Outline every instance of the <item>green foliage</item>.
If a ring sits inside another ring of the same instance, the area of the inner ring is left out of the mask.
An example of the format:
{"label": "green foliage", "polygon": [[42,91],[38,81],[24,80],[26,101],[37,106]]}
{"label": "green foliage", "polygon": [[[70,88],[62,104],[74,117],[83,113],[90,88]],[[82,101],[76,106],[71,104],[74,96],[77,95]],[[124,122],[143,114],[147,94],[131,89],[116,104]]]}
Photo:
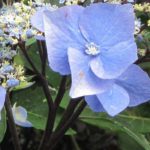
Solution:
{"label": "green foliage", "polygon": [[6,121],[6,112],[4,108],[1,112],[1,116],[0,127],[0,143],[3,139],[6,131],[7,126]]}
{"label": "green foliage", "polygon": [[92,125],[105,129],[108,131],[110,131],[118,133],[122,133],[122,132],[129,136],[132,140],[136,141],[140,146],[144,148],[144,150],[149,150],[150,148],[149,142],[147,140],[143,134],[144,133],[150,133],[150,120],[148,117],[138,116],[136,116],[132,111],[132,114],[129,113],[117,115],[116,117],[110,117],[103,113],[94,113],[89,110],[90,109],[85,109],[85,111],[80,115],[80,119],[85,122]]}
{"label": "green foliage", "polygon": [[[16,102],[18,106],[22,106],[26,108],[28,112],[28,120],[32,123],[34,128],[42,130],[44,130],[46,125],[47,118],[48,112],[48,108],[44,93],[43,92],[42,87],[36,84],[30,87],[31,88],[26,88],[26,89],[14,92],[13,91],[12,98],[12,99],[14,103]],[[57,114],[56,122],[55,123],[55,128],[59,122],[60,119],[63,112],[63,111],[64,110],[60,109]],[[75,134],[75,131],[71,129],[70,128],[66,134]]]}
{"label": "green foliage", "polygon": [[118,141],[120,149],[121,150],[144,150],[140,145],[129,136],[126,134],[122,132],[123,133],[119,133],[118,136]]}
{"label": "green foliage", "polygon": [[29,38],[26,42],[25,44],[26,46],[27,47],[35,43],[36,41],[37,40],[33,37],[34,38]]}

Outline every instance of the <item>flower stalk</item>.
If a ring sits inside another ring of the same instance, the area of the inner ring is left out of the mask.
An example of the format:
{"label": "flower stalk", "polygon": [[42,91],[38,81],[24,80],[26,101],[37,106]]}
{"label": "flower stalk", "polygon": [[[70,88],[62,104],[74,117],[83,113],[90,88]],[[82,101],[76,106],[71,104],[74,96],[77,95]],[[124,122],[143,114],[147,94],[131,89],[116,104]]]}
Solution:
{"label": "flower stalk", "polygon": [[6,113],[7,111],[8,123],[9,127],[12,137],[13,143],[15,150],[21,150],[21,146],[19,142],[19,137],[18,139],[17,131],[14,120],[12,111],[12,107],[10,102],[9,93],[7,93],[5,103]]}

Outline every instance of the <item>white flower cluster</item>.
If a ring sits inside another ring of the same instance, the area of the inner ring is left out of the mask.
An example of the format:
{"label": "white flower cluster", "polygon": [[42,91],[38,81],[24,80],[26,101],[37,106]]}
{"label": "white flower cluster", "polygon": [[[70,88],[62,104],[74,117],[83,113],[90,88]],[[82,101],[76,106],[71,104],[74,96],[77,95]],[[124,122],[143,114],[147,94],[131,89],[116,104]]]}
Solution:
{"label": "white flower cluster", "polygon": [[20,65],[18,66],[14,64],[9,61],[5,60],[6,61],[2,61],[0,64],[0,82],[3,87],[7,88],[14,87],[20,84],[21,81],[25,81],[24,72],[24,68],[21,66]]}
{"label": "white flower cluster", "polygon": [[30,0],[28,6],[23,3],[15,3],[11,6],[4,6],[4,7],[0,9],[0,83],[3,87],[8,88],[13,87],[19,85],[20,82],[25,80],[23,67],[22,66],[18,66],[13,63],[13,59],[14,57],[17,53],[16,49],[19,41],[25,41],[33,36],[42,35],[42,33],[41,33],[31,26],[30,19],[33,14],[38,10],[44,8],[52,10],[52,9],[56,9],[56,6],[53,7],[49,4],[39,3],[35,3],[31,1]]}
{"label": "white flower cluster", "polygon": [[36,10],[30,6],[28,6],[22,3],[15,3],[11,6],[3,7],[0,11],[0,35],[1,43],[4,42],[3,44],[9,44],[14,45],[18,43],[18,40],[26,40],[26,39],[31,37],[37,33],[37,31],[31,27],[30,21],[30,17]]}

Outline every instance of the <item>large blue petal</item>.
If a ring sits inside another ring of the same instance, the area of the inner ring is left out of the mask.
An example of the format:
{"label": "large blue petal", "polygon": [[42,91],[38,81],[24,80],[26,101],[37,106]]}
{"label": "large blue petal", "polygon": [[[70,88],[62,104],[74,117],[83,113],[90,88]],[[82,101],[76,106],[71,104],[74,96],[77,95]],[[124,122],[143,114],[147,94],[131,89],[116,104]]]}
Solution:
{"label": "large blue petal", "polygon": [[0,87],[0,112],[2,110],[4,105],[6,94],[6,89],[1,86]]}
{"label": "large blue petal", "polygon": [[105,92],[97,95],[97,97],[101,103],[103,107],[109,115],[114,116],[121,112],[122,111],[128,106],[129,102],[129,96],[125,89],[124,89],[121,87],[115,84],[114,85],[111,90],[108,90]]}
{"label": "large blue petal", "polygon": [[88,41],[93,42],[100,45],[101,46],[112,46],[118,43],[119,42],[125,41],[129,39],[133,39],[134,27],[134,16],[133,9],[131,4],[122,5],[108,4],[100,3],[96,3],[98,4],[92,4],[84,10],[83,14],[80,19],[79,24],[81,31]]}
{"label": "large blue petal", "polygon": [[48,11],[46,7],[45,7],[43,8],[42,8],[35,13],[31,18],[31,22],[32,26],[39,30],[39,31],[44,32],[44,23],[43,19],[44,11],[47,11],[47,13],[50,13],[49,10]]}
{"label": "large blue petal", "polygon": [[98,99],[96,95],[91,95],[93,96],[85,96],[85,100],[89,106],[92,110],[92,111],[97,112],[105,112],[105,111],[102,105]]}
{"label": "large blue petal", "polygon": [[88,95],[92,95],[103,92],[107,89],[111,87],[113,82],[112,80],[102,80],[95,76],[92,72],[89,66],[89,61],[90,57],[87,55],[76,49],[70,48],[69,47],[68,53],[70,68],[71,68],[72,84],[70,92],[70,96],[73,98],[75,98]]}
{"label": "large blue petal", "polygon": [[148,101],[149,99],[150,101],[150,79],[146,72],[143,71],[139,66],[135,65],[132,65],[118,78],[117,83],[118,84],[123,87],[125,88],[128,93],[130,97],[130,102],[129,106],[135,106]]}
{"label": "large blue petal", "polygon": [[121,75],[131,64],[137,60],[137,48],[135,43],[133,42],[122,42],[114,46],[109,50],[105,51],[102,51],[96,58],[92,59],[91,63],[90,64],[92,70],[95,74],[96,75],[100,78],[107,79],[112,79],[117,77]]}
{"label": "large blue petal", "polygon": [[52,69],[57,72],[58,72],[63,75],[70,74],[70,69],[68,61],[67,53],[67,49],[68,47],[72,47],[77,48],[82,47],[86,44],[85,43],[84,39],[79,30],[78,25],[78,21],[81,14],[84,9],[83,7],[77,6],[67,6],[59,9],[50,13],[48,13],[46,12],[44,16],[44,25],[45,33],[47,48],[49,64]]}

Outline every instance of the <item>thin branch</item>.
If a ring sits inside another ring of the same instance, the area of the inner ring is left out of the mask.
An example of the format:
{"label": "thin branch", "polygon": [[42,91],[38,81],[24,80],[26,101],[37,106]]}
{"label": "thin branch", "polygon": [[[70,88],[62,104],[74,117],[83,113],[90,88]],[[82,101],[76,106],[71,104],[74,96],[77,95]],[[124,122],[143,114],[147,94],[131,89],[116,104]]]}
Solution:
{"label": "thin branch", "polygon": [[25,44],[21,42],[20,41],[19,46],[21,49],[25,57],[31,66],[32,68],[39,77],[40,78],[42,87],[47,100],[48,105],[49,109],[48,117],[45,131],[42,138],[39,148],[39,150],[45,149],[44,148],[45,141],[47,140],[47,139],[52,133],[53,128],[55,119],[55,112],[53,100],[51,96],[51,93],[49,89],[49,85],[48,82],[43,74],[39,73],[39,72],[34,65],[34,64],[28,55],[27,50],[26,52]]}
{"label": "thin branch", "polygon": [[29,56],[25,47],[25,43],[21,41],[20,40],[19,44],[18,44],[24,55],[27,60],[34,71],[38,76],[39,74],[39,72],[33,63]]}
{"label": "thin branch", "polygon": [[61,119],[56,129],[55,128],[55,132],[59,131],[60,129],[65,123],[68,119],[73,113],[75,109],[81,100],[81,98],[79,99],[70,99],[70,101]]}
{"label": "thin branch", "polygon": [[55,99],[54,106],[55,104],[55,109],[57,109],[65,93],[66,88],[64,87],[66,87],[67,77],[68,76],[63,76],[61,81],[57,95]]}
{"label": "thin branch", "polygon": [[48,145],[48,149],[47,147],[48,150],[53,150],[58,142],[59,142],[65,133],[76,120],[85,107],[86,106],[86,102],[84,101],[83,100],[80,104],[80,105],[76,110],[72,116],[67,120],[69,121],[66,121],[64,125],[59,129],[61,130],[57,130],[59,131],[53,133],[52,137]]}
{"label": "thin branch", "polygon": [[47,53],[45,41],[38,40],[37,42],[38,44],[39,50],[41,61],[42,62],[41,69],[42,75],[44,75],[45,77],[46,69],[47,55]]}
{"label": "thin branch", "polygon": [[58,91],[58,93],[54,102],[54,107],[50,109],[52,109],[52,111],[49,110],[49,113],[47,123],[46,129],[43,136],[38,150],[45,150],[46,143],[47,139],[49,139],[51,137],[52,131],[54,124],[56,116],[56,112],[59,105],[64,95],[65,91],[65,86],[67,79],[67,78],[65,75],[64,78],[63,76],[60,84],[60,87]]}
{"label": "thin branch", "polygon": [[16,128],[13,116],[12,109],[12,108],[9,97],[9,93],[7,93],[5,103],[6,113],[7,111],[8,122],[9,128],[12,136],[13,144],[15,148],[15,150],[21,150],[21,147],[19,142],[19,138],[18,137]]}

